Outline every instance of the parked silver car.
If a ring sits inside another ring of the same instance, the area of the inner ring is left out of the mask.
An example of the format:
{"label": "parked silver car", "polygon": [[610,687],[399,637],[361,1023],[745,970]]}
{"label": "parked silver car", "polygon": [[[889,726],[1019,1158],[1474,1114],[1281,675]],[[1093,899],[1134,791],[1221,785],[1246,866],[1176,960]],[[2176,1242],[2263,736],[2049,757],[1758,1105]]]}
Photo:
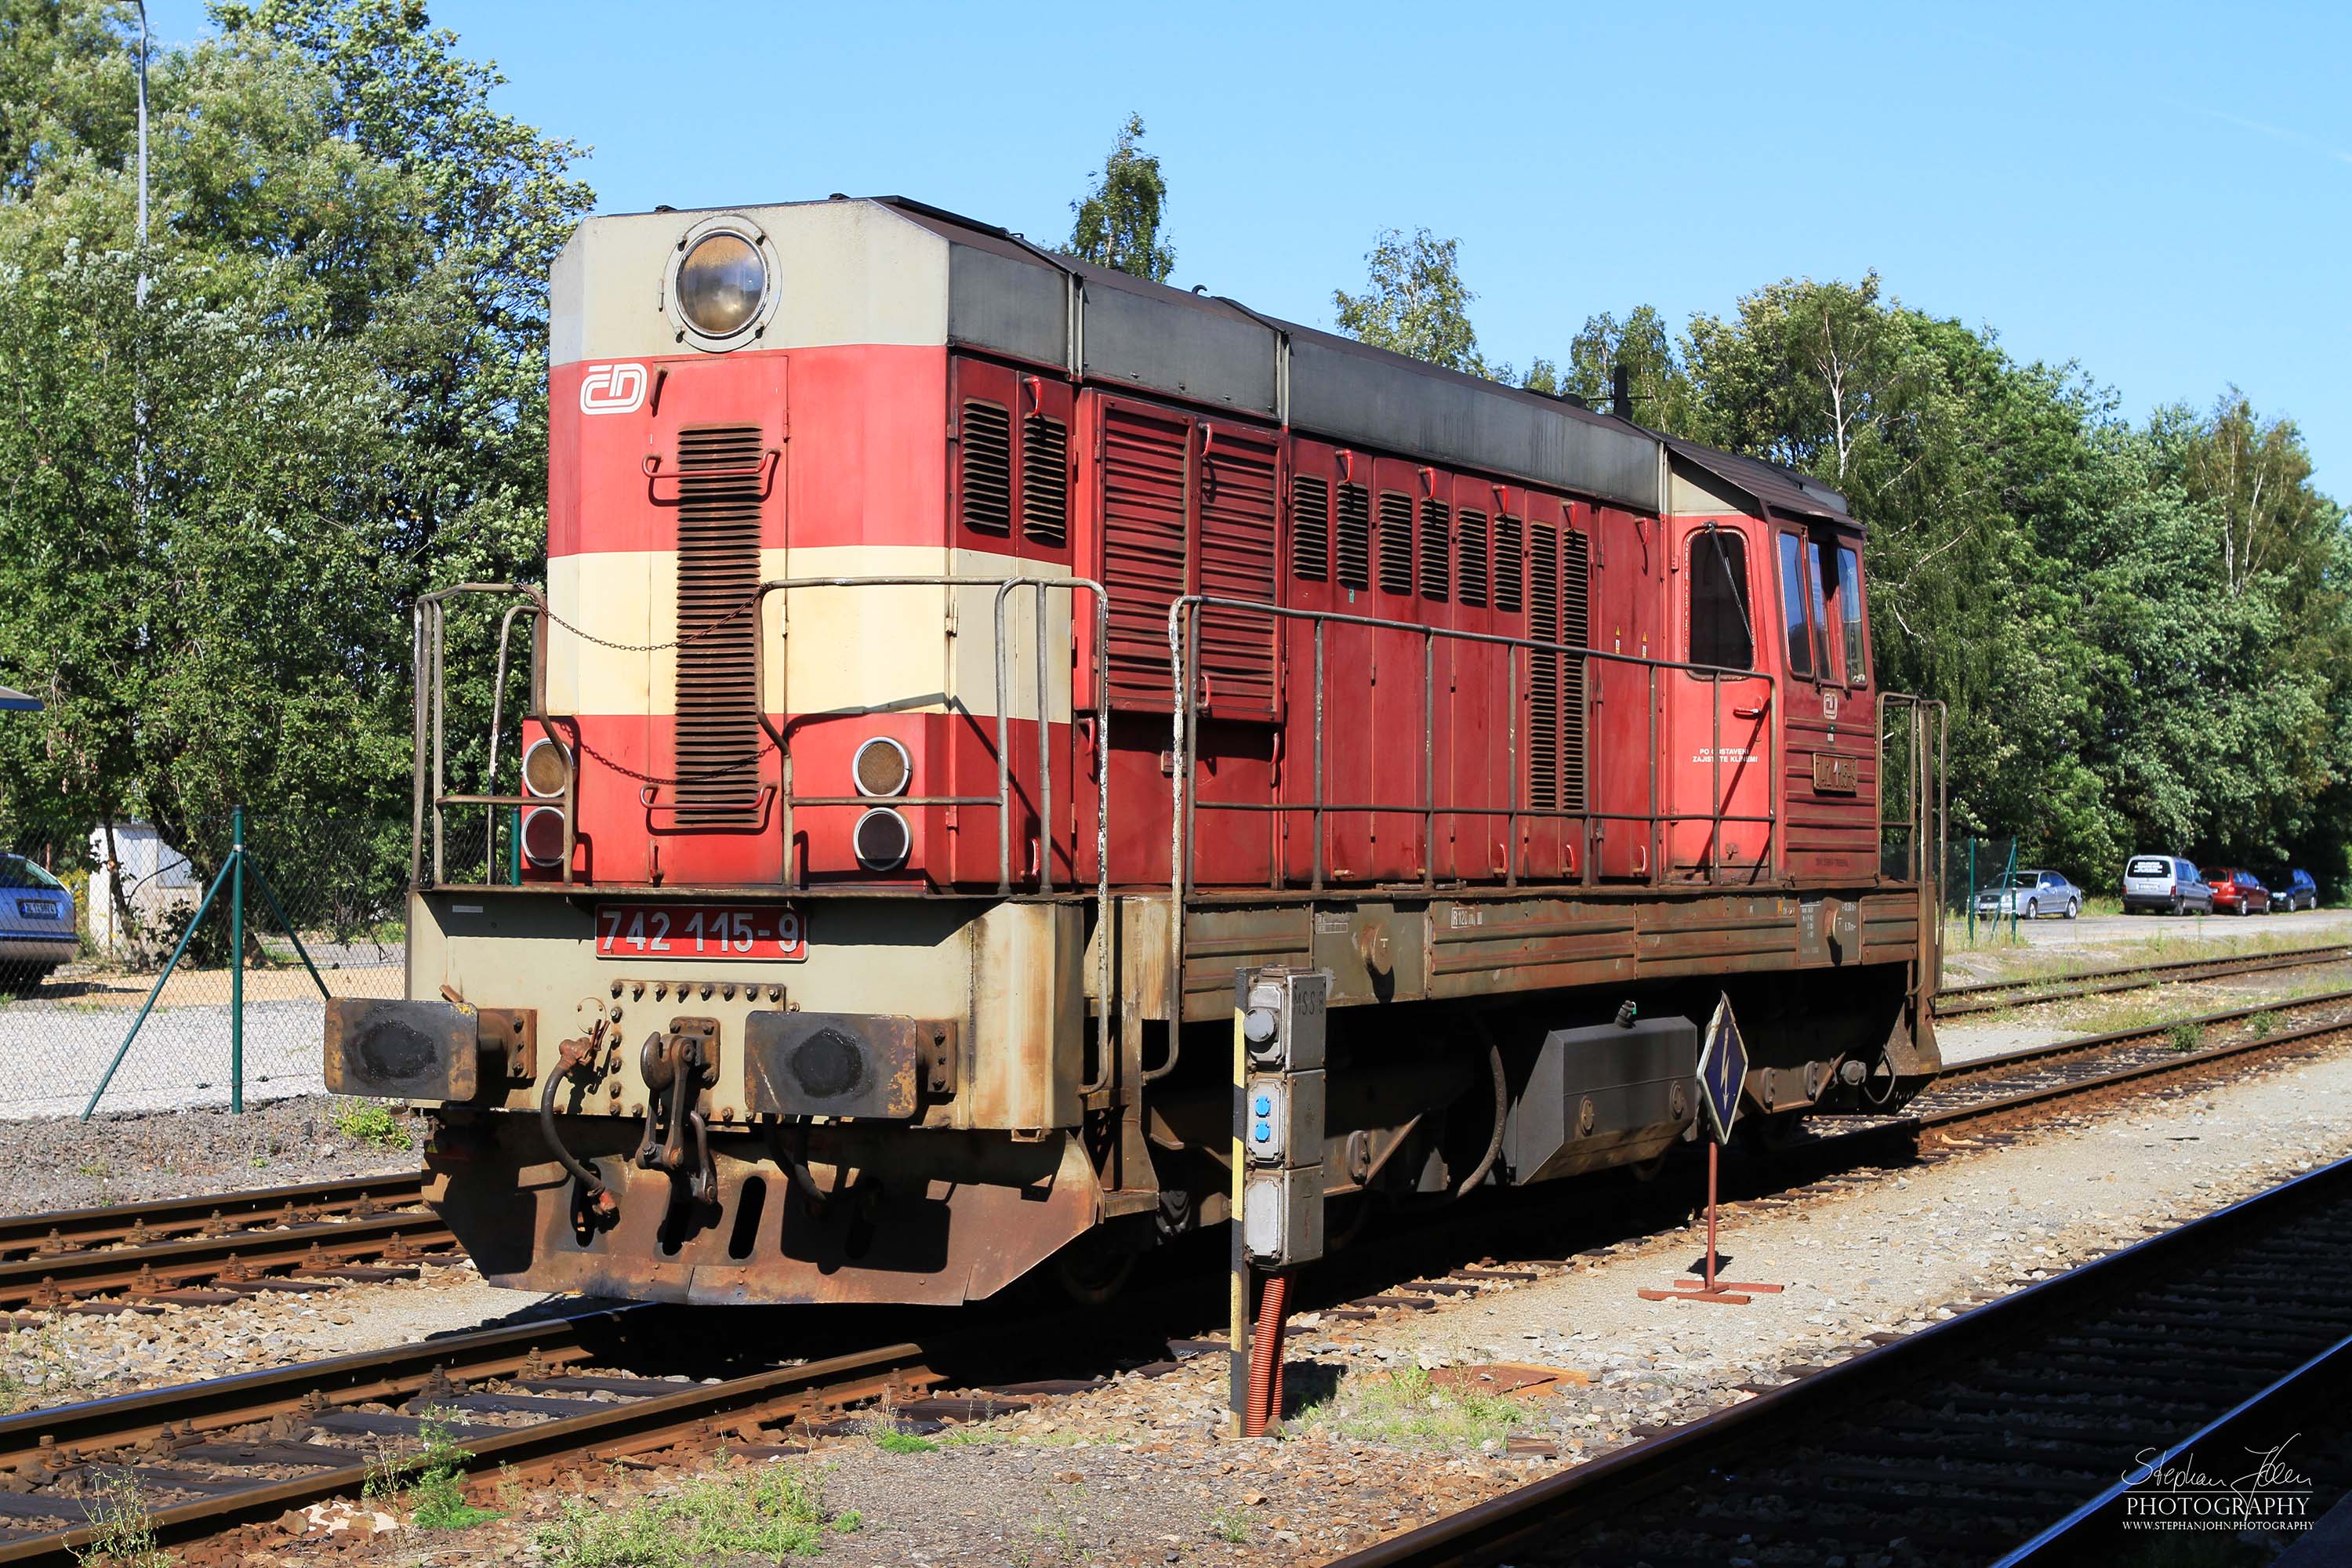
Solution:
{"label": "parked silver car", "polygon": [[0,993],[22,994],[37,987],[57,966],[76,957],[79,950],[73,895],[50,872],[23,856],[0,853]]}
{"label": "parked silver car", "polygon": [[2142,855],[2133,857],[2125,867],[2122,886],[2122,907],[2126,914],[2146,911],[2210,914],[2213,910],[2213,890],[2193,862],[2177,856]]}
{"label": "parked silver car", "polygon": [[2061,873],[2043,869],[2028,869],[2011,873],[2003,885],[1980,890],[1976,896],[1976,911],[1979,918],[2005,916],[2013,912],[2027,920],[2056,915],[2070,920],[2078,917],[2084,897],[2083,890]]}

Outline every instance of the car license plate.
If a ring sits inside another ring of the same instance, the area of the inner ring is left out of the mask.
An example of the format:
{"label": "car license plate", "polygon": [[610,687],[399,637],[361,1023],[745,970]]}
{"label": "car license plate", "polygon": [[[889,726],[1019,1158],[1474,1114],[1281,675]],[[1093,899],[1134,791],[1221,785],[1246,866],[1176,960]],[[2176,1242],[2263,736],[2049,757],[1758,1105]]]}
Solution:
{"label": "car license plate", "polygon": [[61,907],[57,900],[46,899],[19,899],[16,903],[20,915],[27,918],[56,919],[61,914]]}
{"label": "car license plate", "polygon": [[672,959],[796,962],[807,959],[805,920],[800,908],[791,904],[741,905],[676,903],[604,903],[596,908],[596,955],[601,958],[652,961]]}

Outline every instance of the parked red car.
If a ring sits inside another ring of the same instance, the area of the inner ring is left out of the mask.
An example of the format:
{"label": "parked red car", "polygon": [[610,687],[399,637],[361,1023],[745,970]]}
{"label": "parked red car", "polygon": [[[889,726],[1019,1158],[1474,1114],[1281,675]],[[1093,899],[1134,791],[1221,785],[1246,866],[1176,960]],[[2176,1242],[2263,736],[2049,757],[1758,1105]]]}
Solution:
{"label": "parked red car", "polygon": [[2213,913],[2234,913],[2242,916],[2268,911],[2271,902],[2271,894],[2263,883],[2247,871],[2225,868],[2205,868],[2201,873],[2203,879],[2211,886]]}

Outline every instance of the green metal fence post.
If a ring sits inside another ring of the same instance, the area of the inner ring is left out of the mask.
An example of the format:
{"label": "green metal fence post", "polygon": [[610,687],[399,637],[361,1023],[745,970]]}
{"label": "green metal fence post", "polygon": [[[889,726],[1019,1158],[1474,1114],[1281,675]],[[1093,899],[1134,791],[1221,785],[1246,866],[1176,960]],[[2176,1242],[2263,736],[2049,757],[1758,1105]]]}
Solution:
{"label": "green metal fence post", "polygon": [[195,913],[185,927],[173,952],[155,983],[124,1039],[86,1105],[80,1120],[88,1122],[129,1051],[136,1037],[186,950],[193,936],[231,874],[231,866],[225,865],[205,894]]}
{"label": "green metal fence post", "polygon": [[230,1007],[231,1011],[231,1112],[243,1112],[243,1046],[244,1026],[243,995],[244,968],[244,807],[238,806],[232,810],[230,941],[232,952]]}
{"label": "green metal fence post", "polygon": [[1969,942],[1973,945],[1976,934],[1974,913],[1978,870],[1977,860],[1977,839],[1972,835],[1969,840],[1969,868],[1967,899],[1966,902]]}

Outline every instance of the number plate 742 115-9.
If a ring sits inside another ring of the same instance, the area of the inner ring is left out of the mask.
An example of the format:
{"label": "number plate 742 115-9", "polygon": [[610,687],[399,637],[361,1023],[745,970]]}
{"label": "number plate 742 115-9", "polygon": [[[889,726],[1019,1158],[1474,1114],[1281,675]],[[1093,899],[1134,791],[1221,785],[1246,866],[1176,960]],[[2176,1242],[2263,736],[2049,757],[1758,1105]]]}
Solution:
{"label": "number plate 742 115-9", "polygon": [[791,904],[732,905],[667,903],[605,903],[596,906],[596,956],[629,960],[682,959],[803,962],[808,954],[804,917],[799,907]]}

